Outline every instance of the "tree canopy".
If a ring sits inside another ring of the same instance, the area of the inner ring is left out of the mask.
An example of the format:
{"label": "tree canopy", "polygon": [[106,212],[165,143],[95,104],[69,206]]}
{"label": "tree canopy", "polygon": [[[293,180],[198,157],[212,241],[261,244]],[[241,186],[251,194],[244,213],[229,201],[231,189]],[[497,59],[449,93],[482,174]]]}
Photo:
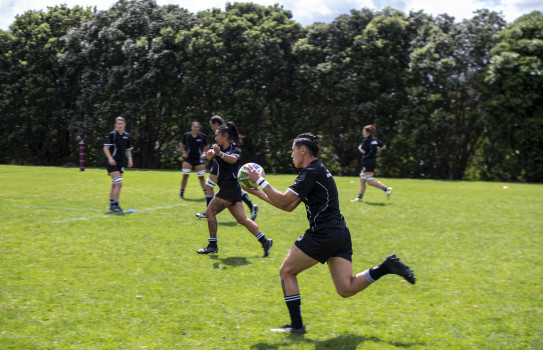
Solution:
{"label": "tree canopy", "polygon": [[212,115],[221,115],[227,120],[234,120],[245,137],[242,160],[259,162],[270,172],[294,172],[289,156],[292,137],[307,131],[323,135],[321,157],[334,174],[357,175],[362,161],[356,147],[362,142],[362,127],[373,123],[388,149],[380,154],[379,175],[420,178],[543,181],[543,61],[543,14],[535,11],[507,24],[500,14],[486,10],[477,10],[472,18],[458,22],[446,14],[434,17],[421,11],[406,14],[391,8],[376,12],[362,7],[327,23],[317,23],[304,27],[292,19],[292,14],[278,5],[264,6],[248,3],[227,3],[225,10],[213,9],[194,13],[175,5],[160,6],[153,0],[120,0],[107,10],[63,6],[49,7],[47,11],[29,11],[17,17],[8,31],[0,31],[0,124],[4,137],[0,139],[0,163],[60,165],[77,161],[77,145],[72,135],[83,132],[87,146],[87,165],[103,166],[102,137],[113,128],[114,117],[124,115],[135,143],[134,160],[138,168],[175,168],[179,166],[178,142],[192,121],[199,121],[208,133],[207,122]]}

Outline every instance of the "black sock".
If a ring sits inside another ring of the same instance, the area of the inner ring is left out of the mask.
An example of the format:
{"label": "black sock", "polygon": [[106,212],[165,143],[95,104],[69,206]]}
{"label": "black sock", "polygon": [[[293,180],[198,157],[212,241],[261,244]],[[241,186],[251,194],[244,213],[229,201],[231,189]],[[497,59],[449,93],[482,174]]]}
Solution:
{"label": "black sock", "polygon": [[378,280],[380,278],[385,275],[390,274],[390,270],[389,269],[386,265],[382,264],[381,265],[373,267],[368,271],[371,277],[374,281]]}
{"label": "black sock", "polygon": [[207,201],[206,207],[210,205],[209,204],[213,198],[215,196],[211,195],[206,195],[206,203]]}
{"label": "black sock", "polygon": [[362,194],[358,194],[358,198],[362,198],[364,196]]}
{"label": "black sock", "polygon": [[180,189],[180,195],[183,195],[185,190],[184,189]]}
{"label": "black sock", "polygon": [[264,235],[261,231],[257,237],[256,237],[261,244],[264,244],[265,243],[267,239],[266,240],[265,233]]}
{"label": "black sock", "polygon": [[387,190],[387,186],[383,186],[382,190],[385,191]]}
{"label": "black sock", "polygon": [[217,246],[217,239],[216,237],[214,238],[209,238],[208,240],[208,244],[211,246]]}
{"label": "black sock", "polygon": [[242,199],[248,206],[251,211],[253,208],[253,206],[252,202],[249,197],[247,193],[245,191],[242,195]]}
{"label": "black sock", "polygon": [[119,201],[117,200],[110,200],[110,206],[112,206],[119,205]]}
{"label": "black sock", "polygon": [[302,327],[303,325],[301,311],[301,298],[300,294],[291,296],[287,296],[284,298],[288,308],[291,320],[291,327],[298,329]]}

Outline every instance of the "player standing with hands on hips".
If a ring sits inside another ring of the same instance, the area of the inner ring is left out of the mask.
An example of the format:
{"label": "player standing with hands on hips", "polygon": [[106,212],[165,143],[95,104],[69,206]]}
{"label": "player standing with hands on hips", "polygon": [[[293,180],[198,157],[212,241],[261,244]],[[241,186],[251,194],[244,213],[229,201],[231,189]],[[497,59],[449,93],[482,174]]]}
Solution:
{"label": "player standing with hands on hips", "polygon": [[246,227],[256,238],[261,244],[264,251],[264,258],[270,254],[273,241],[265,236],[260,230],[258,225],[247,217],[242,204],[242,194],[240,185],[237,179],[237,175],[240,167],[240,162],[241,150],[239,146],[241,143],[241,138],[234,123],[232,121],[218,127],[215,132],[216,138],[216,144],[207,153],[208,160],[215,156],[217,168],[217,183],[220,188],[207,207],[206,212],[206,216],[208,223],[209,234],[208,245],[201,249],[197,250],[198,254],[218,253],[217,232],[218,225],[216,215],[227,208],[238,223]]}
{"label": "player standing with hands on hips", "polygon": [[384,185],[381,182],[374,180],[374,170],[376,166],[376,160],[377,152],[386,148],[385,144],[375,137],[376,129],[374,125],[368,125],[363,128],[363,135],[364,139],[362,144],[358,146],[358,150],[362,153],[362,158],[363,166],[360,175],[360,189],[358,197],[352,201],[361,202],[366,189],[366,182],[370,185],[381,189],[386,192],[388,199],[392,192],[392,188]]}
{"label": "player standing with hands on hips", "polygon": [[107,158],[107,171],[111,178],[112,182],[110,193],[110,211],[114,212],[123,213],[123,209],[119,205],[120,192],[122,187],[123,175],[125,164],[129,167],[133,167],[132,154],[132,148],[129,134],[125,131],[126,121],[121,115],[115,119],[115,130],[106,135],[103,150]]}
{"label": "player standing with hands on hips", "polygon": [[351,235],[339,208],[338,191],[333,177],[317,157],[319,150],[318,141],[319,137],[306,132],[297,136],[293,143],[291,157],[295,167],[302,169],[293,184],[283,193],[276,190],[250,166],[246,172],[250,180],[257,183],[262,190],[245,188],[245,190],[278,208],[287,211],[292,211],[303,201],[306,207],[310,227],[293,245],[287,255],[279,271],[285,300],[290,315],[291,323],[282,327],[270,331],[302,334],[306,333],[301,314],[301,298],[297,278],[298,274],[319,263],[327,263],[338,294],[344,298],[352,296],[363,290],[383,276],[389,274],[396,274],[415,284],[415,277],[412,270],[394,255],[390,255],[379,265],[353,276]]}
{"label": "player standing with hands on hips", "polygon": [[207,141],[207,137],[204,133],[200,132],[200,123],[194,120],[191,124],[191,131],[184,134],[182,140],[179,144],[183,159],[182,166],[182,176],[180,192],[180,198],[184,200],[184,192],[190,174],[193,168],[197,173],[197,175],[205,196],[206,194],[206,189],[204,181],[205,171],[205,167],[204,160],[206,156],[206,153],[209,148]]}

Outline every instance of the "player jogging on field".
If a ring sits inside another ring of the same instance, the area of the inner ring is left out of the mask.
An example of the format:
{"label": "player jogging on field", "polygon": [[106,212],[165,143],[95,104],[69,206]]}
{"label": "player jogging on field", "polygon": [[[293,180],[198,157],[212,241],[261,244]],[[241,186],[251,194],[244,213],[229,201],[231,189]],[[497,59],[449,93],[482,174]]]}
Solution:
{"label": "player jogging on field", "polygon": [[237,179],[237,175],[240,167],[241,148],[237,145],[241,144],[241,138],[233,122],[229,122],[218,127],[215,133],[216,137],[216,143],[208,153],[208,158],[215,157],[217,166],[217,183],[220,188],[209,204],[206,210],[206,216],[208,223],[209,234],[208,245],[196,252],[200,254],[218,253],[217,234],[217,222],[216,215],[225,209],[229,210],[232,216],[236,219],[238,223],[246,227],[257,239],[261,244],[264,251],[264,258],[270,254],[273,241],[265,236],[260,230],[258,225],[253,221],[248,219],[241,203],[242,198],[240,185]]}
{"label": "player jogging on field", "polygon": [[194,120],[191,124],[191,131],[184,134],[182,140],[179,144],[183,159],[182,168],[182,175],[180,194],[180,198],[183,199],[186,185],[190,174],[193,168],[197,173],[197,175],[205,196],[206,194],[206,189],[204,181],[205,171],[205,167],[204,160],[206,156],[206,153],[209,148],[207,141],[207,137],[204,133],[200,132],[200,123]]}
{"label": "player jogging on field", "polygon": [[[206,182],[206,197],[207,204],[208,206],[214,195],[214,188],[217,182],[217,170],[218,168],[214,156],[211,160],[211,164],[209,176]],[[251,220],[256,220],[257,214],[259,207],[253,204],[247,193],[244,191],[242,191],[242,199],[248,207],[251,213]],[[210,126],[213,131],[213,138],[212,145],[214,142],[215,132],[219,126],[223,125],[225,120],[220,116],[217,115],[210,118],[209,123]],[[200,213],[194,214],[199,218],[206,218],[205,212]]]}
{"label": "player jogging on field", "polygon": [[246,172],[250,180],[257,183],[262,190],[246,188],[246,190],[282,210],[292,211],[303,201],[306,207],[309,226],[304,235],[295,242],[288,253],[280,269],[280,274],[284,297],[290,315],[291,323],[282,327],[270,331],[302,334],[306,333],[301,314],[301,298],[297,278],[298,274],[319,263],[327,263],[338,294],[343,297],[350,297],[365,289],[381,277],[388,274],[398,274],[411,283],[415,284],[415,277],[412,270],[394,255],[390,255],[379,265],[353,276],[351,237],[343,217],[340,212],[337,187],[331,174],[317,158],[319,150],[318,137],[308,133],[299,135],[293,142],[291,157],[296,168],[302,168],[293,184],[283,193],[276,190],[251,167]]}
{"label": "player jogging on field", "polygon": [[360,190],[358,195],[359,196],[352,201],[361,202],[366,189],[366,182],[370,185],[376,187],[384,191],[389,199],[393,189],[384,185],[380,182],[374,179],[374,170],[376,166],[376,160],[377,152],[386,148],[385,144],[375,137],[376,129],[374,125],[368,125],[363,128],[363,135],[364,139],[362,144],[358,146],[358,150],[362,153],[362,158],[363,166],[360,175]]}
{"label": "player jogging on field", "polygon": [[112,180],[112,183],[110,191],[110,211],[114,212],[123,213],[123,209],[119,205],[120,192],[122,187],[123,176],[125,164],[129,167],[133,167],[132,154],[132,148],[129,134],[125,131],[126,121],[121,115],[115,119],[115,130],[106,135],[103,150],[107,158],[107,171]]}

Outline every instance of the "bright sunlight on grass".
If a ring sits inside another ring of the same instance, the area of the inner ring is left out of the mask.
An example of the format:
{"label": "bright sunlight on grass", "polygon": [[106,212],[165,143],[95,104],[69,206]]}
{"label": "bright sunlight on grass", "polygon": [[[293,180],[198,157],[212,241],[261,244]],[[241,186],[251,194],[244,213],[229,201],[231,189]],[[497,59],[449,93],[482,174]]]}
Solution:
{"label": "bright sunlight on grass", "polygon": [[[308,227],[304,207],[286,214],[253,197],[260,208],[256,222],[274,244],[270,257],[262,259],[262,249],[253,236],[226,212],[219,214],[219,255],[199,256],[195,251],[207,244],[207,222],[193,215],[205,209],[205,199],[194,172],[190,177],[184,201],[178,198],[181,172],[130,170],[126,171],[120,206],[138,210],[133,214],[107,215],[110,180],[104,170],[0,165],[0,221],[0,349],[430,349],[543,349],[543,272],[541,255],[543,244],[543,186],[530,184],[384,179],[395,190],[389,201],[383,192],[369,187],[362,203],[353,203],[359,188],[358,177],[336,177],[342,210],[353,237],[353,265],[356,274],[381,262],[388,254],[395,253],[414,269],[418,283],[412,287],[397,276],[386,276],[361,294],[344,300],[336,294],[327,267],[320,264],[299,276],[303,313],[308,332],[304,337],[271,333],[266,329],[279,327],[289,322],[277,272],[290,246]],[[296,175],[266,175],[271,185],[283,191],[291,184]]]}

